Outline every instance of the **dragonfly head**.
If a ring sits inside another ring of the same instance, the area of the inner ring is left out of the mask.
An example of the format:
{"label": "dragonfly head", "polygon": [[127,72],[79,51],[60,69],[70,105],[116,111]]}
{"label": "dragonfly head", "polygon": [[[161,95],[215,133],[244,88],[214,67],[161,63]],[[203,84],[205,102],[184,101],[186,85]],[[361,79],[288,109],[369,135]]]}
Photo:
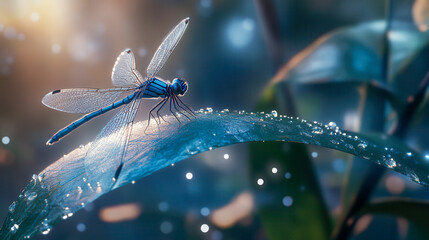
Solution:
{"label": "dragonfly head", "polygon": [[175,95],[179,95],[181,96],[185,94],[187,90],[187,83],[184,81],[178,78],[175,78],[173,81],[172,86],[172,90]]}

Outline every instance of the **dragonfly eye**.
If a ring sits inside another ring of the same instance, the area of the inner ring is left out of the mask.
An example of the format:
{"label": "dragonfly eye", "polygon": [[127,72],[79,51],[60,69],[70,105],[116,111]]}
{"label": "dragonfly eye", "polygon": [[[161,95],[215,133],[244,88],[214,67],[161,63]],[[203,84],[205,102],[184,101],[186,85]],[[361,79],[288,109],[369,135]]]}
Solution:
{"label": "dragonfly eye", "polygon": [[179,95],[183,93],[182,88],[179,82],[174,82],[172,85],[172,90],[175,95]]}

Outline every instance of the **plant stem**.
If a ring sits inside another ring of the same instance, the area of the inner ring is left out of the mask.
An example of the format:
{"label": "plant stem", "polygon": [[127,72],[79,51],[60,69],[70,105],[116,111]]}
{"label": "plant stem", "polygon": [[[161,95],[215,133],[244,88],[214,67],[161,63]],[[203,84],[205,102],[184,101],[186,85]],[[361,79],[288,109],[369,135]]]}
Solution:
{"label": "plant stem", "polygon": [[255,0],[255,3],[260,16],[262,26],[265,31],[264,35],[266,39],[270,58],[273,64],[274,71],[277,71],[283,62],[283,53],[281,45],[281,36],[279,20],[276,12],[275,5],[272,0]]}
{"label": "plant stem", "polygon": [[[333,233],[333,239],[338,240],[343,240],[348,238],[357,220],[352,217],[367,203],[379,181],[385,172],[385,168],[381,167],[377,165],[371,165],[368,170],[357,192],[356,197],[352,200],[351,205],[346,214],[344,218],[340,220],[340,224],[337,229]],[[389,33],[391,29],[392,19],[392,15],[393,5],[392,0],[386,0],[386,7],[387,11],[386,18],[386,25],[384,34],[382,39],[384,48],[382,54],[381,71],[382,75],[381,78],[385,83],[389,83],[390,50]],[[384,102],[381,103],[384,105]]]}

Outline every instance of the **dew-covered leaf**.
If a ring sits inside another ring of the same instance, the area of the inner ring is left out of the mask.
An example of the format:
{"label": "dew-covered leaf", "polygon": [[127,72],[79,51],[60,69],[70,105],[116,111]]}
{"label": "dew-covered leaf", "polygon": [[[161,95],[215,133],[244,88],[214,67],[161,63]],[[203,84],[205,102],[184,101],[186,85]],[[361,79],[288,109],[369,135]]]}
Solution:
{"label": "dew-covered leaf", "polygon": [[[144,133],[146,122],[138,122],[134,124],[131,139],[122,169],[116,180],[115,189],[198,153],[215,148],[243,142],[268,141],[284,141],[318,145],[342,151],[359,156],[408,176],[411,180],[427,186],[428,182],[429,167],[419,154],[408,148],[399,141],[395,141],[388,138],[366,138],[356,134],[321,124],[279,115],[275,112],[269,114],[236,112],[208,110],[197,112],[198,118],[188,123],[181,117],[184,124],[180,128],[171,116],[165,118],[171,123],[161,125],[159,131],[154,123],[148,133]],[[90,144],[78,148],[59,159],[33,178],[16,201],[10,206],[8,215],[0,232],[0,239],[18,239],[38,233],[49,233],[53,225],[61,219],[66,219],[86,205],[109,191],[113,180],[105,182],[96,179],[109,179],[86,171],[83,159]],[[116,173],[117,169],[106,169],[105,174]],[[106,151],[109,151],[109,145],[106,145]],[[109,141],[108,136],[104,141]]]}

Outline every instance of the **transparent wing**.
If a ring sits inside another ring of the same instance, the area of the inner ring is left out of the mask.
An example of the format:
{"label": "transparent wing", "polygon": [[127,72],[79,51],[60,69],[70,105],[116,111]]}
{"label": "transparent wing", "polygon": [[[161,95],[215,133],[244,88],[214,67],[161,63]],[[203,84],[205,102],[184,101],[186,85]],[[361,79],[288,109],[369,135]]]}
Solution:
{"label": "transparent wing", "polygon": [[48,107],[57,110],[70,113],[87,113],[92,112],[108,105],[112,103],[120,97],[122,93],[123,93],[135,90],[134,88],[114,88],[106,89],[84,88],[79,88],[77,89],[66,89],[56,90],[46,94],[42,100],[42,103]]}
{"label": "transparent wing", "polygon": [[102,187],[110,189],[114,184],[113,178],[119,176],[119,172],[122,168],[122,163],[127,149],[128,143],[132,128],[132,124],[139,106],[141,99],[136,99],[122,108],[109,122],[100,133],[87,151],[84,162],[86,170],[90,174],[91,178],[89,181]]}
{"label": "transparent wing", "polygon": [[162,43],[157,50],[152,59],[148,67],[147,72],[147,77],[150,78],[154,77],[160,70],[163,66],[181,38],[187,27],[189,22],[189,18],[186,18],[179,23],[165,38]]}
{"label": "transparent wing", "polygon": [[136,69],[134,56],[131,49],[126,49],[119,55],[114,65],[112,72],[112,82],[114,86],[125,87],[135,87],[139,86],[142,82],[142,77],[140,73]]}

